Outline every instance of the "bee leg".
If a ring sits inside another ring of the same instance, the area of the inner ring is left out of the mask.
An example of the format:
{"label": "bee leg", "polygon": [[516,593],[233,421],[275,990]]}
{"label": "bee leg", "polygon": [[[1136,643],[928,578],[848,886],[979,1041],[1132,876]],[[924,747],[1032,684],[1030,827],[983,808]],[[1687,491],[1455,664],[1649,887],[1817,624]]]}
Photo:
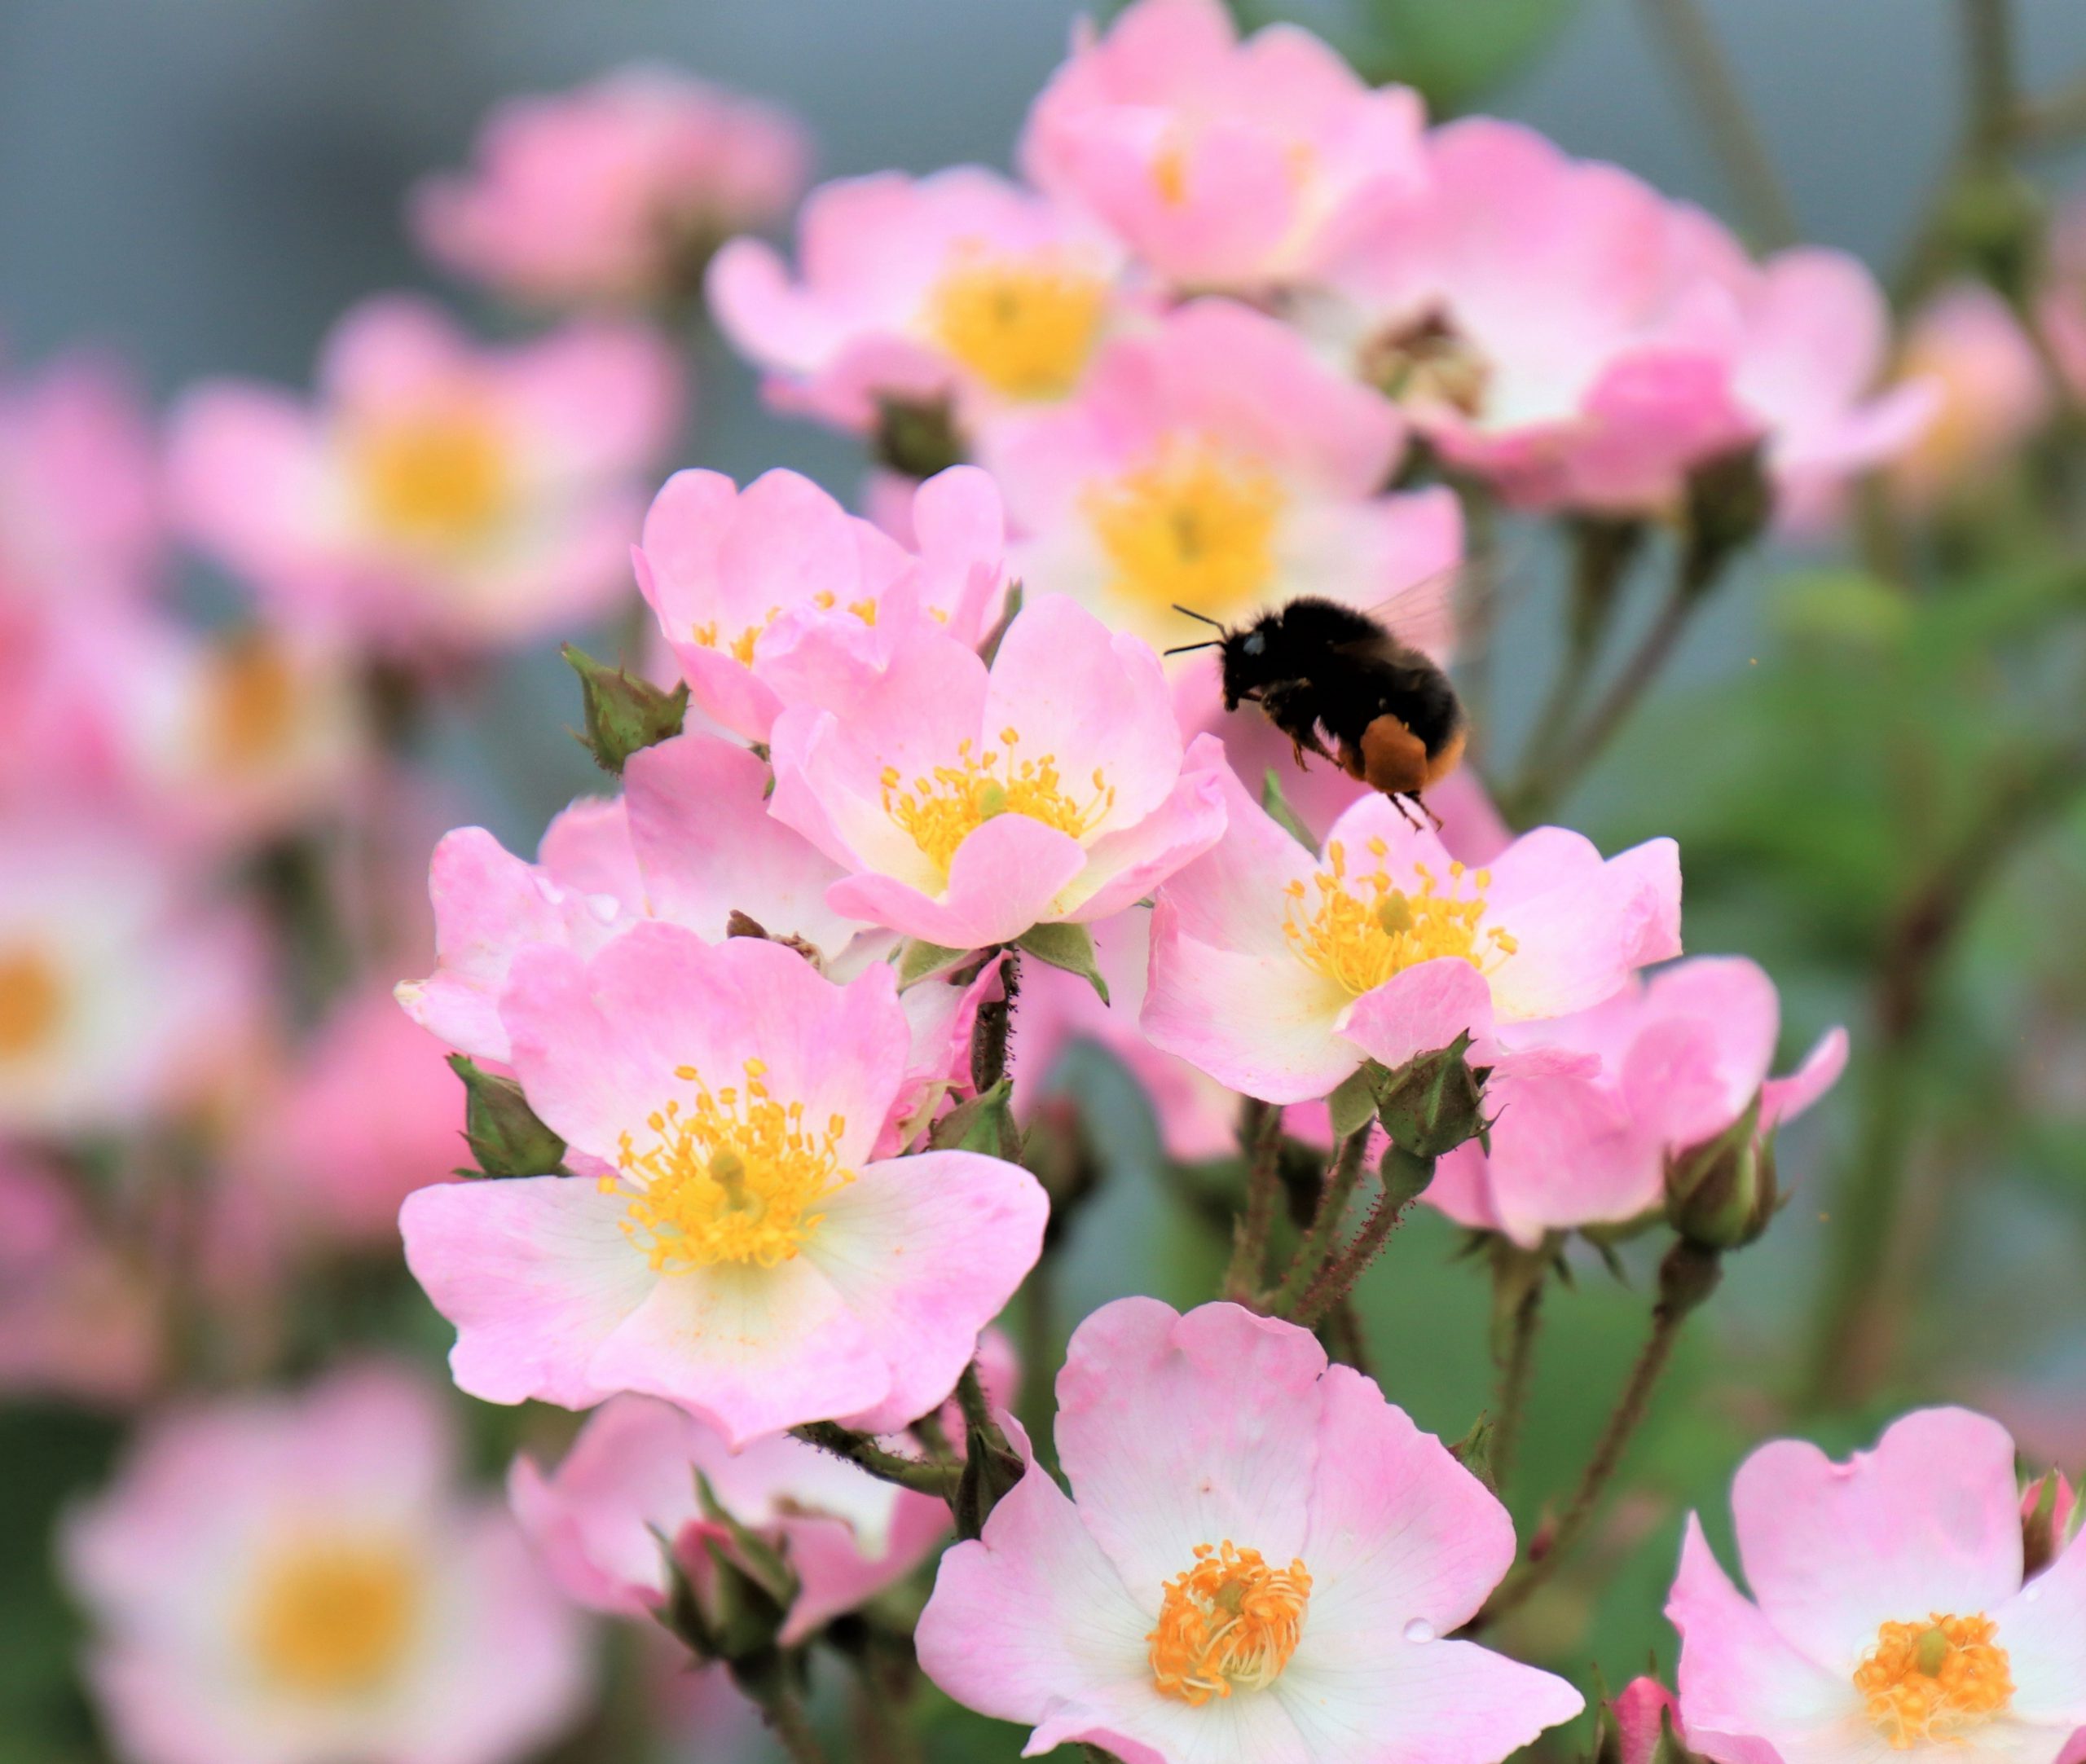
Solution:
{"label": "bee leg", "polygon": [[1427,804],[1421,795],[1415,792],[1405,797],[1393,798],[1402,805],[1407,801],[1424,815],[1433,830],[1438,834],[1443,829],[1444,823],[1441,816]]}

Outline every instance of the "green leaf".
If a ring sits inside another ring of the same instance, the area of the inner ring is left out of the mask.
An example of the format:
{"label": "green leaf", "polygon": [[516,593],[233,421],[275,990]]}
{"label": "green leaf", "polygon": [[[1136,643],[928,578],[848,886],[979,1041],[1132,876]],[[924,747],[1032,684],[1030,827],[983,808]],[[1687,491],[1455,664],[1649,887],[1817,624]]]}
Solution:
{"label": "green leaf", "polygon": [[1280,826],[1308,851],[1316,856],[1318,847],[1318,842],[1288,802],[1275,769],[1270,766],[1265,773],[1261,801],[1263,810]]}
{"label": "green leaf", "polygon": [[[1419,87],[1437,114],[1462,109],[1520,70],[1560,31],[1578,10],[1578,0],[1349,0],[1337,12],[1353,22],[1349,29],[1327,22],[1322,9],[1314,8],[1305,22],[1324,28],[1366,78],[1376,84],[1392,81]],[[1295,9],[1256,3],[1244,8],[1256,18],[1290,14]]]}
{"label": "green leaf", "polygon": [[1376,1083],[1381,1070],[1372,1062],[1365,1062],[1329,1095],[1327,1100],[1335,1142],[1344,1141],[1375,1115],[1378,1105]]}
{"label": "green leaf", "polygon": [[603,770],[620,776],[629,754],[678,735],[682,730],[689,693],[685,681],[668,693],[618,666],[611,668],[568,643],[561,646],[561,654],[578,675],[582,687],[584,727],[576,736]]}
{"label": "green leaf", "polygon": [[975,951],[950,948],[914,939],[907,942],[901,952],[898,966],[898,986],[901,991],[922,982],[945,974],[970,957]]}
{"label": "green leaf", "polygon": [[1087,979],[1104,1004],[1109,1001],[1108,988],[1098,970],[1091,935],[1084,926],[1066,922],[1037,924],[1015,940],[1018,948],[1042,961]]}
{"label": "green leaf", "polygon": [[464,1135],[479,1168],[458,1173],[497,1177],[530,1177],[562,1173],[566,1142],[535,1115],[515,1080],[486,1072],[466,1055],[451,1054],[447,1062],[466,1089],[466,1111]]}

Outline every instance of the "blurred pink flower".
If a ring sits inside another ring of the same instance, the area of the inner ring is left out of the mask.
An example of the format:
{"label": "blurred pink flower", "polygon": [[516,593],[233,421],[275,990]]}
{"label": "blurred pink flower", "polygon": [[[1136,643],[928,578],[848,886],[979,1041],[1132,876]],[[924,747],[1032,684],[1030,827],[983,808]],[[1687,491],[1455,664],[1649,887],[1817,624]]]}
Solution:
{"label": "blurred pink flower", "polygon": [[198,544],[252,583],[280,622],[344,634],[386,650],[419,654],[506,646],[606,611],[627,584],[627,548],[640,525],[639,482],[668,446],[679,419],[679,376],[671,351],[654,332],[636,327],[577,323],[539,340],[491,348],[472,343],[433,305],[412,297],[385,295],[362,303],[338,323],[323,352],[314,400],[244,381],[205,382],[184,396],[173,418],[170,468],[178,517]]}
{"label": "blurred pink flower", "polygon": [[742,353],[766,371],[772,402],[854,431],[874,429],[882,400],[917,404],[952,399],[962,428],[998,409],[1056,402],[1072,392],[1116,316],[1123,253],[1094,224],[982,168],[960,165],[917,179],[894,172],[829,183],[812,192],[799,218],[797,281],[772,247],[753,239],[736,240],[720,252],[708,275],[708,296],[719,325]]}
{"label": "blurred pink flower", "polygon": [[513,1520],[495,1503],[460,1489],[451,1427],[438,1393],[403,1370],[371,1366],[337,1374],[302,1395],[225,1399],[166,1416],[141,1435],[114,1486],[71,1515],[60,1537],[65,1577],[95,1621],[87,1672],[121,1755],[140,1764],[328,1764],[349,1757],[394,1764],[495,1764],[530,1753],[573,1721],[588,1694],[586,1650],[577,1617],[544,1580]]}
{"label": "blurred pink flower", "polygon": [[2012,1440],[1997,1423],[1961,1409],[1925,1409],[1905,1416],[1886,1429],[1873,1449],[1839,1464],[1806,1441],[1779,1440],[1755,1451],[1738,1470],[1731,1493],[1738,1551],[1752,1599],[1741,1595],[1710,1551],[1699,1518],[1691,1515],[1666,1613],[1683,1637],[1678,1685],[1689,1748],[1725,1764],[1837,1764],[1898,1754],[2056,1764],[2086,1728],[2086,1542],[2075,1539],[2054,1564],[2024,1589],[2022,1529]]}
{"label": "blurred pink flower", "polygon": [[764,741],[783,703],[874,672],[916,622],[930,618],[959,644],[975,646],[997,618],[1006,580],[1000,496],[991,480],[975,468],[953,467],[918,486],[912,499],[910,549],[843,508],[821,489],[792,471],[771,470],[742,490],[720,473],[685,469],[670,478],[651,504],[636,556],[638,582],[700,709],[721,727],[750,741]]}
{"label": "blurred pink flower", "polygon": [[1179,308],[1151,332],[1124,337],[1105,350],[1079,394],[1063,408],[988,429],[980,454],[1000,481],[1019,534],[1015,569],[1030,592],[1071,593],[1110,622],[1161,648],[1200,633],[1173,609],[1178,604],[1225,622],[1243,622],[1256,610],[1308,592],[1365,608],[1455,562],[1461,552],[1460,511],[1447,490],[1382,495],[1403,449],[1404,426],[1393,405],[1324,365],[1289,327],[1240,304],[1209,298]]}
{"label": "blurred pink flower", "polygon": [[1482,1485],[1358,1373],[1328,1360],[1309,1331],[1221,1303],[1181,1314],[1154,1300],[1132,1297],[1104,1306],[1076,1331],[1058,1382],[1055,1439],[1075,1498],[1035,1466],[991,1513],[982,1538],[949,1551],[916,1634],[922,1668],[944,1691],[972,1709],[1033,1728],[1028,1753],[1081,1742],[1140,1764],[1313,1758],[1334,1764],[1426,1757],[1440,1764],[1490,1764],[1580,1711],[1582,1698],[1564,1681],[1449,1634],[1473,1616],[1515,1555],[1512,1520]]}
{"label": "blurred pink flower", "polygon": [[1938,406],[1933,420],[1913,445],[1892,462],[1890,487],[1908,506],[1925,509],[1954,492],[1977,488],[2006,456],[2049,417],[2053,404],[2051,385],[2033,345],[2002,297],[1983,283],[1952,284],[1929,299],[1911,316],[1900,352],[1899,378],[1924,381],[1937,388]]}
{"label": "blurred pink flower", "polygon": [[1229,11],[1217,0],[1136,0],[1101,33],[1085,22],[1076,27],[1072,54],[1033,104],[1019,151],[1021,169],[1042,190],[1090,210],[1160,276],[1179,287],[1260,288],[1309,277],[1331,239],[1424,180],[1422,102],[1405,88],[1369,89],[1335,51],[1304,29],[1281,23],[1240,41]]}
{"label": "blurred pink flower", "polygon": [[746,937],[711,946],[685,928],[654,922],[636,926],[587,961],[570,949],[532,945],[518,954],[501,1009],[517,1075],[535,1111],[568,1142],[568,1160],[581,1174],[435,1186],[409,1196],[401,1216],[409,1266],[460,1334],[451,1365],[460,1387],[491,1401],[541,1399],[583,1408],[626,1389],[667,1397],[712,1423],[735,1449],[761,1434],[815,1419],[856,1417],[878,1429],[904,1425],[940,1401],[1037,1255],[1047,1203],[1031,1176],[997,1159],[955,1150],[872,1162],[883,1128],[902,1103],[910,1032],[887,967],[838,987],[786,947]]}
{"label": "blurred pink flower", "polygon": [[1129,905],[1214,841],[1222,829],[1213,741],[1183,750],[1158,659],[1137,637],[1110,632],[1089,614],[1062,596],[1032,599],[1010,626],[989,669],[972,649],[924,625],[900,640],[887,668],[838,710],[807,703],[788,708],[773,726],[774,812],[851,873],[827,891],[833,909],[947,948],[968,949],[1014,939],[1038,922],[1097,922]]}
{"label": "blurred pink flower", "polygon": [[734,1453],[720,1432],[682,1410],[648,1397],[620,1395],[590,1418],[557,1469],[547,1474],[526,1456],[515,1461],[508,1483],[515,1513],[561,1590],[584,1605],[615,1615],[640,1617],[661,1609],[667,1594],[667,1550],[701,1586],[707,1565],[702,1538],[728,1535],[704,1518],[698,1500],[697,1473],[705,1476],[724,1511],[778,1548],[802,1586],[780,1635],[783,1646],[794,1645],[911,1572],[930,1556],[951,1524],[944,1501],[881,1481],[835,1455],[783,1434],[768,1434]]}
{"label": "blurred pink flower", "polygon": [[1258,807],[1226,768],[1218,775],[1228,816],[1224,838],[1160,889],[1153,912],[1151,981],[1141,1019],[1150,1040],[1239,1092],[1283,1104],[1323,1098],[1369,1057],[1393,1068],[1469,1031],[1484,1063],[1498,1057],[1495,1029],[1587,1010],[1616,993],[1638,967],[1678,954],[1680,881],[1674,842],[1655,839],[1604,862],[1589,842],[1561,828],[1540,828],[1512,842],[1484,868],[1471,869],[1373,792],[1340,816],[1319,854],[1306,849]]}
{"label": "blurred pink flower", "polygon": [[1837,1027],[1824,1035],[1789,1077],[1769,1077],[1780,1027],[1779,1001],[1772,982],[1756,964],[1739,957],[1700,957],[1663,969],[1646,983],[1631,976],[1620,992],[1589,1010],[1498,1032],[1503,1057],[1486,1084],[1487,1113],[1495,1116],[1489,1152],[1472,1141],[1446,1155],[1424,1198],[1458,1223],[1504,1233],[1526,1247],[1539,1243],[1547,1231],[1635,1220],[1661,1204],[1667,1159],[1717,1137],[1759,1098],[1762,1134],[1807,1108],[1835,1083],[1846,1061],[1847,1036]]}
{"label": "blurred pink flower", "polygon": [[395,1246],[398,1207],[407,1194],[429,1184],[448,1181],[469,1156],[460,1135],[463,1093],[437,1039],[401,1014],[386,989],[373,986],[348,994],[335,1004],[272,1092],[263,1095],[245,1125],[233,1162],[240,1185],[284,1234],[327,1244]]}
{"label": "blurred pink flower", "polygon": [[158,1375],[162,1357],[162,1318],[152,1272],[104,1238],[61,1173],[0,1144],[0,1389],[11,1397],[53,1397],[102,1405],[126,1405],[143,1396]]}
{"label": "blurred pink flower", "polygon": [[659,303],[691,292],[708,253],[730,235],[779,220],[802,188],[811,152],[803,126],[788,112],[663,66],[625,67],[562,93],[513,97],[495,106],[479,130],[470,170],[427,178],[412,191],[409,218],[421,248],[445,266],[522,304]]}

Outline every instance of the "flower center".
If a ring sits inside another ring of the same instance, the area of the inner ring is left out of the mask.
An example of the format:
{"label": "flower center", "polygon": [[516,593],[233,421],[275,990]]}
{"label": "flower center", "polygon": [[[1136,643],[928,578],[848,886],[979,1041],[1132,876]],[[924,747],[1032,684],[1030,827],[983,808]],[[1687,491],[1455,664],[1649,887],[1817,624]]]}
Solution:
{"label": "flower center", "polygon": [[925,327],[946,351],[996,392],[1018,401],[1063,398],[1075,385],[1091,354],[1104,315],[1107,289],[1104,279],[1076,268],[1065,253],[1042,252],[1027,257],[995,257],[971,243],[961,247],[929,296]]}
{"label": "flower center", "polygon": [[2006,1708],[2014,1693],[2007,1652],[1994,1643],[1995,1622],[1981,1614],[1964,1617],[1936,1613],[1923,1622],[1886,1622],[1853,1675],[1854,1686],[1865,1697],[1865,1712],[1893,1749],[1903,1750],[1929,1740],[1952,1741]]}
{"label": "flower center", "polygon": [[1420,406],[1445,407],[1472,417],[1481,414],[1492,371],[1482,354],[1458,332],[1444,315],[1430,311],[1413,323],[1384,333],[1364,345],[1358,365],[1360,376],[1396,402]]}
{"label": "flower center", "polygon": [[36,1052],[53,1037],[63,1018],[65,1001],[63,977],[56,966],[36,947],[26,944],[0,948],[0,1059],[19,1059]]}
{"label": "flower center", "polygon": [[806,1127],[802,1102],[785,1103],[772,1097],[764,1084],[765,1065],[756,1058],[746,1062],[744,1086],[711,1090],[693,1067],[677,1067],[676,1076],[695,1087],[690,1106],[671,1101],[646,1122],[656,1142],[640,1153],[627,1133],[622,1136],[616,1176],[601,1178],[601,1190],[630,1197],[623,1230],[658,1272],[677,1273],[720,1262],[750,1263],[768,1269],[794,1257],[824,1217],[814,1210],[821,1199],[854,1180],[854,1172],[840,1168],[837,1148],[847,1125],[841,1115],[832,1115],[821,1134]]}
{"label": "flower center", "polygon": [[374,1690],[394,1672],[411,1640],[422,1588],[411,1554],[394,1541],[320,1540],[298,1545],[266,1566],[247,1612],[246,1639],[252,1658],[263,1677],[281,1689],[315,1698],[345,1696]]}
{"label": "flower center", "polygon": [[1091,486],[1085,497],[1086,511],[1113,572],[1112,591],[1157,609],[1178,602],[1220,618],[1257,603],[1276,574],[1272,540],[1285,497],[1272,475],[1254,460],[1227,455],[1206,440],[1177,438],[1162,446],[1155,457],[1110,484]]}
{"label": "flower center", "polygon": [[433,411],[372,425],[358,433],[352,444],[354,472],[368,517],[382,534],[404,544],[459,550],[483,538],[506,512],[512,497],[511,467],[502,439],[491,423],[474,411]]}
{"label": "flower center", "polygon": [[1298,1646],[1309,1603],[1312,1579],[1300,1559],[1293,1559],[1286,1569],[1273,1568],[1256,1550],[1238,1550],[1228,1538],[1219,1546],[1196,1545],[1194,1565],[1165,1586],[1157,1625],[1146,1638],[1154,1680],[1160,1691],[1199,1707],[1215,1698],[1230,1697],[1234,1689],[1261,1690],[1280,1675]]}
{"label": "flower center", "polygon": [[[720,641],[720,627],[715,621],[691,627],[692,641],[712,650],[724,649],[742,666],[751,667],[759,640],[781,614],[781,606],[769,606],[759,622],[746,627],[736,636]],[[847,605],[845,610],[868,627],[875,625],[878,609],[876,600],[866,598]],[[812,603],[822,610],[831,610],[838,605],[837,598],[830,591],[821,591],[812,596]]]}
{"label": "flower center", "polygon": [[1112,809],[1116,794],[1099,767],[1091,775],[1093,794],[1081,803],[1065,790],[1053,754],[1035,759],[1017,757],[1019,732],[1010,726],[1000,731],[999,746],[979,754],[970,740],[959,743],[957,763],[914,779],[910,790],[901,790],[898,768],[885,767],[881,781],[884,812],[908,834],[945,880],[957,850],[975,828],[1004,813],[1020,814],[1080,839]]}
{"label": "flower center", "polygon": [[1444,887],[1425,865],[1413,866],[1419,884],[1415,890],[1395,887],[1383,864],[1388,849],[1382,838],[1371,838],[1368,848],[1377,861],[1373,873],[1349,877],[1344,843],[1336,841],[1327,847],[1327,868],[1316,873],[1311,889],[1300,880],[1288,883],[1284,931],[1292,948],[1307,965],[1358,997],[1418,963],[1446,957],[1458,957],[1483,972],[1518,948],[1509,932],[1482,925],[1490,873],[1482,869],[1472,875],[1472,891],[1468,897],[1458,893],[1467,869],[1460,861],[1451,861]]}
{"label": "flower center", "polygon": [[211,661],[204,716],[203,747],[212,764],[225,771],[238,771],[260,764],[285,746],[297,723],[297,681],[281,649],[261,633],[249,632],[232,639]]}

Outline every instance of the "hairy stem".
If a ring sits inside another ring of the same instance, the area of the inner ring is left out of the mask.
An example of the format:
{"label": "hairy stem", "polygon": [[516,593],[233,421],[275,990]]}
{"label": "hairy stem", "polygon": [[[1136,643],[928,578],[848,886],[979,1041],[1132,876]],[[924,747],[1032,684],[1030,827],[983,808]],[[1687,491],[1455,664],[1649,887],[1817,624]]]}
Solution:
{"label": "hairy stem", "polygon": [[1324,1181],[1313,1219],[1282,1281],[1265,1306],[1270,1315],[1287,1316],[1331,1256],[1344,1211],[1358,1183],[1373,1122],[1366,1122],[1342,1142]]}
{"label": "hairy stem", "polygon": [[1258,1293],[1264,1275],[1267,1251],[1280,1194],[1280,1150],[1283,1112],[1281,1107],[1246,1097],[1242,1101],[1239,1137],[1248,1160],[1246,1206],[1234,1228],[1233,1251],[1221,1288],[1222,1296],[1235,1302],[1247,1302]]}
{"label": "hairy stem", "polygon": [[1547,1282],[1547,1269],[1529,1278],[1524,1274],[1525,1285],[1512,1309],[1507,1335],[1499,1363],[1496,1409],[1490,1446],[1490,1460],[1494,1488],[1503,1489],[1508,1485],[1532,1379],[1535,1346],[1540,1327],[1542,1301]]}
{"label": "hairy stem", "polygon": [[1383,1190],[1372,1211],[1347,1248],[1328,1259],[1296,1302],[1292,1319],[1305,1326],[1314,1326],[1353,1288],[1432,1179],[1435,1159],[1415,1155],[1394,1145],[1387,1150],[1383,1159]]}
{"label": "hairy stem", "polygon": [[948,1462],[913,1458],[887,1450],[869,1436],[828,1420],[804,1423],[790,1430],[794,1437],[842,1457],[877,1478],[912,1490],[950,1500],[955,1495],[962,1467]]}

